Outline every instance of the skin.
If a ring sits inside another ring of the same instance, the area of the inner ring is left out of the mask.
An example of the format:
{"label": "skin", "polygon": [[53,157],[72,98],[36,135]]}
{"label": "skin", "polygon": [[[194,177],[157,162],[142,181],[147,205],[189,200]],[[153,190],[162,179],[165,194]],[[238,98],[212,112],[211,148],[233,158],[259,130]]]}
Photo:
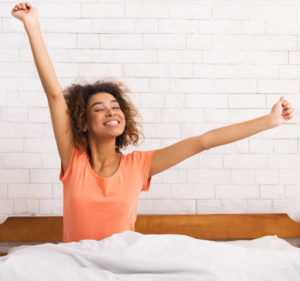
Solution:
{"label": "skin", "polygon": [[[92,95],[89,99],[86,109],[87,115],[87,123],[85,126],[84,131],[88,131],[89,140],[89,144],[91,151],[91,166],[96,173],[101,174],[111,171],[111,169],[116,169],[117,171],[122,154],[115,151],[116,137],[120,135],[124,132],[126,122],[125,121],[125,116],[118,103],[110,101],[115,99],[115,97],[108,93],[103,92]],[[119,119],[120,123],[117,128],[109,128],[103,124],[112,118]],[[98,104],[91,107],[96,102],[103,102],[103,104]]]}

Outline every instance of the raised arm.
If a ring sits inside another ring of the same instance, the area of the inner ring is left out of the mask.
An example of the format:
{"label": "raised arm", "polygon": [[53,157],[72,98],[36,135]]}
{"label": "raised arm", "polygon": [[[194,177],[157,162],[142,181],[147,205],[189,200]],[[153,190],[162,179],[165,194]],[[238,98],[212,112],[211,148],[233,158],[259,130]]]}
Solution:
{"label": "raised arm", "polygon": [[27,2],[21,2],[12,9],[12,15],[23,22],[26,31],[29,39],[35,64],[44,90],[46,94],[48,101],[52,122],[55,137],[61,161],[65,172],[68,166],[70,160],[73,147],[74,147],[71,126],[71,121],[68,112],[68,107],[63,95],[63,92],[57,78],[52,64],[46,49],[40,29],[38,17],[37,9],[35,8]]}
{"label": "raised arm", "polygon": [[272,111],[267,115],[251,120],[244,122],[223,127],[212,130],[198,136],[194,136],[183,140],[167,147],[160,149],[154,151],[149,177],[161,172],[196,154],[214,147],[237,141],[266,130],[279,126],[292,118],[293,109],[289,102],[288,102],[283,97],[272,107]]}
{"label": "raised arm", "polygon": [[287,102],[282,96],[279,101],[272,106],[272,111],[267,115],[251,120],[240,123],[227,126],[219,128],[209,131],[201,136],[201,142],[204,149],[208,149],[240,140],[266,130],[271,129],[280,125],[284,123],[292,118],[293,109],[288,101]]}

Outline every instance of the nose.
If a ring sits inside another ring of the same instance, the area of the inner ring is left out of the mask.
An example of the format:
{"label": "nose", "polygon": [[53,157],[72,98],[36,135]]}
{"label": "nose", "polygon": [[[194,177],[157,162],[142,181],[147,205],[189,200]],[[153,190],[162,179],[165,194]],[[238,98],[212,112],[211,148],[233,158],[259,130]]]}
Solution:
{"label": "nose", "polygon": [[114,112],[114,109],[110,108],[107,108],[106,115],[108,116],[112,116]]}

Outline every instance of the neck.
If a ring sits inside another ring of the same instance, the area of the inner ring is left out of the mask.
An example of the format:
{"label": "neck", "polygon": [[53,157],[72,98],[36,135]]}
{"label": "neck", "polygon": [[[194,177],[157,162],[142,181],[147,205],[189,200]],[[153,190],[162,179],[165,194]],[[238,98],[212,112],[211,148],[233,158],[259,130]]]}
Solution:
{"label": "neck", "polygon": [[116,165],[114,164],[119,161],[121,154],[121,153],[116,152],[115,147],[116,140],[115,138],[108,141],[106,141],[96,142],[92,140],[89,142],[90,154],[90,162],[92,166],[93,167],[97,167],[99,168],[112,166]]}

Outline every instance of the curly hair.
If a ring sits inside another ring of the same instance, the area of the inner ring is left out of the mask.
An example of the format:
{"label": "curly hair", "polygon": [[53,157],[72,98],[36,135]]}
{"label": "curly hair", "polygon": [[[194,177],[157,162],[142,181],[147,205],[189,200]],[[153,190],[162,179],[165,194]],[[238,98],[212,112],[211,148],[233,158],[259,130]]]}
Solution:
{"label": "curly hair", "polygon": [[140,133],[144,138],[143,132],[136,127],[142,127],[142,125],[135,120],[136,117],[141,118],[140,115],[127,94],[125,94],[131,91],[121,82],[117,81],[98,80],[90,85],[90,83],[78,84],[74,83],[63,90],[64,97],[68,106],[71,123],[74,145],[80,152],[85,151],[91,159],[91,152],[88,139],[88,132],[83,131],[85,123],[87,122],[87,115],[86,108],[91,95],[101,92],[105,92],[114,96],[119,103],[120,107],[124,114],[126,122],[125,128],[123,133],[116,137],[116,142],[115,151],[119,153],[121,148],[125,147],[130,144],[137,145]]}

